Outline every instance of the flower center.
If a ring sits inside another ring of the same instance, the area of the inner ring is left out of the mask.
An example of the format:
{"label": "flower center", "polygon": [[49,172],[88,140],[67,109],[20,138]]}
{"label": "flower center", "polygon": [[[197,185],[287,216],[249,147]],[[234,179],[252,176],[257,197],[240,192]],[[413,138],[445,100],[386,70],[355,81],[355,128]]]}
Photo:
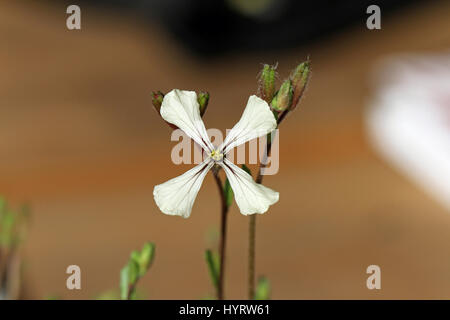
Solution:
{"label": "flower center", "polygon": [[217,150],[213,150],[210,154],[209,156],[216,162],[222,161],[223,159],[223,153],[222,153]]}

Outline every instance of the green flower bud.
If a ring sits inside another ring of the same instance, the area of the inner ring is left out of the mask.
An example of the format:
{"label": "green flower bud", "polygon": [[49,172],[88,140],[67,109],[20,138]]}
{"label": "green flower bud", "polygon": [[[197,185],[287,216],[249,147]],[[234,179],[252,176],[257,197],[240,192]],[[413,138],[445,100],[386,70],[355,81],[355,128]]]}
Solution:
{"label": "green flower bud", "polygon": [[206,111],[208,104],[209,100],[209,96],[210,97],[208,92],[199,92],[197,96],[198,104],[199,102],[200,112],[200,116],[202,117]]}
{"label": "green flower bud", "polygon": [[156,91],[158,92],[152,92],[152,103],[155,109],[158,113],[159,115],[161,107],[164,96],[164,94],[160,91]]}
{"label": "green flower bud", "polygon": [[[158,92],[152,92],[152,103],[154,107],[158,114],[159,115],[161,116],[160,113],[161,106],[164,98],[164,94],[160,91],[156,91]],[[175,130],[176,129],[179,127],[165,121],[169,126],[170,127]]]}
{"label": "green flower bud", "polygon": [[260,74],[259,81],[258,92],[258,96],[264,100],[269,104],[272,100],[274,96],[275,92],[275,83],[276,73],[275,71],[276,67],[265,64]]}
{"label": "green flower bud", "polygon": [[293,96],[293,90],[291,82],[292,81],[288,79],[283,83],[275,96],[272,101],[271,104],[272,109],[278,112],[281,112],[287,110],[291,107]]}
{"label": "green flower bud", "polygon": [[295,109],[303,94],[307,85],[310,73],[310,62],[306,61],[298,65],[293,71],[290,78],[292,82],[293,90],[293,97],[291,110]]}

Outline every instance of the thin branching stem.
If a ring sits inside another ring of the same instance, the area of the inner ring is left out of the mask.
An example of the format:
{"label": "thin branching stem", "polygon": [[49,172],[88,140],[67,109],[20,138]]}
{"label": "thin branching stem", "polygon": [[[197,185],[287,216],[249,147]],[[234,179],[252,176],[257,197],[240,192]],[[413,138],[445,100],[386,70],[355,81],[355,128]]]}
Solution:
{"label": "thin branching stem", "polygon": [[225,255],[226,247],[227,225],[228,206],[227,205],[223,189],[223,185],[221,179],[219,175],[219,170],[213,170],[213,175],[217,184],[220,196],[221,202],[221,219],[220,236],[219,253],[220,257],[219,278],[217,289],[217,300],[224,300],[224,287],[225,271],[225,267],[226,253]]}
{"label": "thin branching stem", "polygon": [[[248,263],[248,299],[253,301],[255,294],[255,258],[256,236],[256,214],[250,215],[249,226],[249,240]],[[255,182],[261,184],[264,176],[264,170],[267,164],[267,160],[269,155],[271,151],[272,143],[276,131],[273,131],[268,138],[267,142],[263,160],[260,163],[257,176]],[[278,119],[277,123],[279,126],[289,111],[285,111]]]}

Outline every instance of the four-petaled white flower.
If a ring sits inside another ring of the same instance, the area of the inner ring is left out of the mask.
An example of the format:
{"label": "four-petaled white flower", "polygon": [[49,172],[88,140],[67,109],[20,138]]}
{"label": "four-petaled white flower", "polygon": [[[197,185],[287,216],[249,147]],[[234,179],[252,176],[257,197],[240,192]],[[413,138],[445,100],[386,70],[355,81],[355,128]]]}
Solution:
{"label": "four-petaled white flower", "polygon": [[276,129],[277,124],[268,104],[263,100],[254,95],[249,98],[247,105],[240,120],[230,131],[221,145],[217,148],[211,143],[200,115],[196,91],[186,91],[174,89],[164,97],[160,111],[162,118],[166,121],[175,125],[196,142],[205,152],[207,156],[203,162],[181,175],[155,187],[153,193],[155,201],[162,212],[169,215],[178,215],[186,218],[190,216],[193,204],[206,174],[215,164],[223,168],[229,181],[234,193],[235,200],[242,214],[247,215],[257,213],[261,214],[267,211],[269,206],[277,202],[279,198],[279,193],[255,182],[249,174],[226,158],[227,153],[235,147],[253,139],[267,134]]}

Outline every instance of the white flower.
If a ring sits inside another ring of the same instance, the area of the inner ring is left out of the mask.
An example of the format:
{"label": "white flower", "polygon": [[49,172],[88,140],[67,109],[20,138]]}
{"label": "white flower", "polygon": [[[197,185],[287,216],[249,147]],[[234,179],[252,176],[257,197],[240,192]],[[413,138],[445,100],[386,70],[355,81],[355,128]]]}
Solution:
{"label": "white flower", "polygon": [[222,144],[215,149],[208,136],[204,124],[200,116],[197,95],[194,91],[185,91],[174,89],[164,97],[160,111],[162,118],[168,122],[175,125],[183,131],[199,145],[208,155],[203,162],[181,175],[155,187],[153,193],[155,201],[162,212],[169,215],[178,215],[186,218],[190,216],[193,204],[206,174],[216,164],[223,168],[229,181],[234,193],[235,200],[242,214],[247,215],[257,213],[261,214],[267,211],[269,206],[277,202],[279,198],[279,193],[255,182],[250,175],[227,159],[226,154],[235,147],[255,138],[265,135],[276,129],[277,123],[267,103],[256,96],[250,96],[247,105],[239,122],[232,128]]}

